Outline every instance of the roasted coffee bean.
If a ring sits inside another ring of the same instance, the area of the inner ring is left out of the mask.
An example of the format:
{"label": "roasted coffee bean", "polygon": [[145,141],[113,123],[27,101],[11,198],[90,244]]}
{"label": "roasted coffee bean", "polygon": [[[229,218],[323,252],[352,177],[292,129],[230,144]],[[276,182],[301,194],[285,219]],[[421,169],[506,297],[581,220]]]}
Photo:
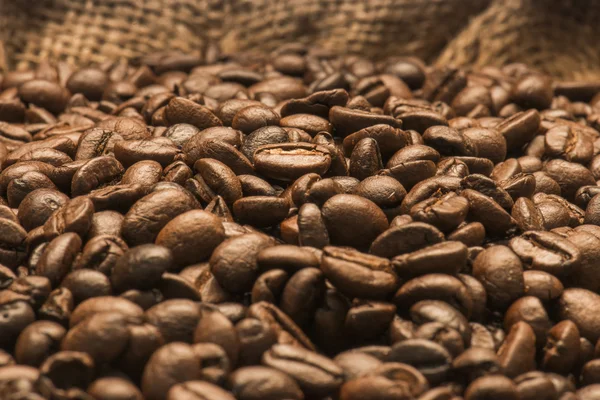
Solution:
{"label": "roasted coffee bean", "polygon": [[98,379],[91,383],[86,392],[97,399],[106,400],[113,399],[118,400],[125,399],[140,400],[143,398],[141,393],[137,387],[131,382],[126,379],[115,377],[104,377]]}
{"label": "roasted coffee bean", "polygon": [[399,282],[388,260],[381,258],[342,248],[326,247],[321,262],[321,268],[326,277],[331,281],[343,292],[354,297],[379,298],[384,298],[397,289]]}
{"label": "roasted coffee bean", "polygon": [[535,353],[536,339],[533,329],[526,322],[520,321],[513,325],[508,334],[504,342],[498,351],[498,358],[505,374],[510,377],[515,377],[519,375],[535,369]]}
{"label": "roasted coffee bean", "polygon": [[419,250],[398,256],[393,258],[392,263],[396,271],[400,277],[411,277],[418,276],[430,273],[440,273],[453,275],[460,271],[467,263],[468,251],[466,246],[460,242],[449,241],[431,245],[426,245]]}
{"label": "roasted coffee bean", "polygon": [[525,292],[526,295],[536,297],[543,301],[549,301],[558,298],[562,294],[564,287],[560,280],[547,272],[535,270],[530,270],[523,273]]}
{"label": "roasted coffee bean", "polygon": [[[339,245],[349,245],[361,248],[369,246],[376,236],[383,232],[388,226],[387,218],[381,209],[374,203],[360,196],[344,194],[340,194],[331,198],[323,205],[322,210],[323,218],[332,244]],[[360,231],[353,229],[360,226]]]}
{"label": "roasted coffee bean", "polygon": [[581,262],[581,254],[577,247],[567,240],[552,232],[534,231],[529,231],[520,236],[515,238],[510,241],[510,247],[520,258],[525,264],[531,268],[547,272],[558,277],[570,275],[574,270],[578,268]]}
{"label": "roasted coffee bean", "polygon": [[416,221],[425,222],[435,226],[443,232],[447,232],[451,231],[462,223],[465,219],[468,212],[469,204],[466,198],[459,196],[454,193],[449,193],[439,198],[433,197],[416,204],[410,210],[411,217]]}
{"label": "roasted coffee bean", "polygon": [[[195,206],[192,196],[180,190],[173,190],[169,189],[151,193],[136,202],[125,216],[123,222],[122,231],[124,239],[133,245],[153,242],[160,231],[168,222],[178,215],[195,208]],[[150,218],[150,215],[158,215],[160,218]]]}
{"label": "roasted coffee bean", "polygon": [[465,392],[465,400],[501,399],[512,400],[520,399],[518,389],[511,379],[501,375],[491,375],[479,378],[472,382],[467,388]]}
{"label": "roasted coffee bean", "polygon": [[[257,257],[260,251],[272,245],[272,241],[268,236],[257,233],[250,233],[228,239],[221,243],[214,251],[210,259],[211,271],[221,286],[227,290],[234,292],[239,292],[250,289],[258,274]],[[244,248],[243,257],[239,258],[239,252],[240,248]]]}
{"label": "roasted coffee bean", "polygon": [[238,400],[272,400],[283,399],[302,400],[304,397],[303,393],[294,379],[285,373],[273,368],[260,366],[241,367],[230,375],[227,382],[227,386]]}
{"label": "roasted coffee bean", "polygon": [[505,246],[492,246],[479,254],[476,258],[473,264],[473,276],[481,282],[487,291],[490,307],[502,309],[506,307],[515,300],[523,295],[525,289],[524,286],[523,267],[520,259],[511,249]]}
{"label": "roasted coffee bean", "polygon": [[461,311],[462,314],[468,317],[472,314],[473,301],[467,289],[460,280],[450,275],[438,274],[426,274],[408,281],[402,285],[394,297],[394,301],[400,309],[408,309],[414,304],[422,300],[439,300],[444,301]]}
{"label": "roasted coffee bean", "polygon": [[294,346],[286,345],[274,345],[271,349],[264,353],[262,360],[263,364],[286,373],[295,379],[303,391],[310,395],[323,396],[333,392],[339,388],[343,381],[343,371],[331,360],[325,357],[309,351]]}
{"label": "roasted coffee bean", "polygon": [[432,386],[444,380],[449,372],[451,363],[451,356],[444,347],[432,341],[424,339],[410,339],[395,344],[386,359],[389,362],[395,362],[407,364],[417,369],[420,373],[422,373]]}
{"label": "roasted coffee bean", "polygon": [[415,58],[393,57],[375,62],[359,55],[342,56],[304,44],[288,43],[261,58],[241,52],[224,55],[213,44],[195,55],[161,53],[79,69],[64,63],[42,62],[35,70],[3,73],[0,97],[0,312],[0,397],[38,399],[278,399],[548,399],[595,398],[600,377],[596,360],[599,327],[596,321],[600,283],[600,211],[596,182],[600,175],[596,82],[556,82],[523,64],[469,69],[428,67]]}
{"label": "roasted coffee bean", "polygon": [[328,170],[331,164],[331,158],[330,151],[326,148],[322,146],[305,143],[284,143],[282,144],[264,145],[259,147],[254,153],[254,165],[258,172],[270,178],[286,181],[294,180],[307,173],[315,173],[322,175]]}

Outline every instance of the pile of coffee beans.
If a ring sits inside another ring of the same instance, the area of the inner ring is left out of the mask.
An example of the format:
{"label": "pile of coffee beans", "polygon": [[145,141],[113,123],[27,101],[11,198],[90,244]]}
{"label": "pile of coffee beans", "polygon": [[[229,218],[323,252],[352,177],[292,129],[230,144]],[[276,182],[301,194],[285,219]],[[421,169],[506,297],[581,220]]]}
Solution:
{"label": "pile of coffee beans", "polygon": [[521,64],[475,71],[429,67],[413,57],[393,57],[377,62],[354,56],[340,56],[291,43],[264,58],[208,54],[202,58],[178,54],[153,54],[129,64],[118,62],[77,69],[65,64],[42,64],[35,70],[5,72],[0,81],[0,400],[412,400],[584,400],[600,398],[600,83],[558,82]]}

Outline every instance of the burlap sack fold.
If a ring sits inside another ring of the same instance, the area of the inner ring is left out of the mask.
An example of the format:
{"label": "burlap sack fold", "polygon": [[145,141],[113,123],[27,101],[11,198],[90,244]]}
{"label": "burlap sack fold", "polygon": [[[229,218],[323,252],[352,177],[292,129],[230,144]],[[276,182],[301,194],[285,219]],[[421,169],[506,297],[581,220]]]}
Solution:
{"label": "burlap sack fold", "polygon": [[467,25],[470,17],[478,14],[489,5],[490,0],[300,0],[292,1],[266,0],[230,1],[227,13],[226,27],[221,43],[225,51],[257,49],[271,50],[284,43],[292,40],[315,45],[342,53],[353,53],[377,58],[389,55],[414,55],[429,61],[441,51],[448,41]]}
{"label": "burlap sack fold", "polygon": [[600,32],[600,0],[264,0],[0,0],[0,69],[29,66],[44,60],[63,60],[80,65],[124,58],[131,59],[153,51],[175,50],[189,53],[202,52],[209,42],[218,43],[225,52],[246,51],[265,53],[286,42],[294,41],[312,44],[344,54],[356,53],[375,58],[393,55],[416,55],[429,62],[437,60],[439,65],[500,65],[512,62],[525,62],[560,77],[581,79],[600,78],[600,51],[596,43]]}
{"label": "burlap sack fold", "polygon": [[8,61],[13,66],[35,64],[43,60],[62,60],[81,65],[102,62],[108,59],[131,58],[151,52],[169,49],[190,53],[201,50],[211,35],[212,25],[220,24],[224,17],[222,3],[208,0],[17,0],[0,0],[0,39],[4,40]]}
{"label": "burlap sack fold", "polygon": [[475,66],[494,65],[499,66],[514,62],[525,62],[555,76],[570,79],[600,79],[600,1],[594,0],[494,0],[488,9],[471,21],[467,28],[451,41],[441,54],[437,61],[438,65],[471,65]]}
{"label": "burlap sack fold", "polygon": [[188,52],[199,51],[209,41],[218,41],[225,51],[253,50],[262,52],[271,50],[285,42],[294,41],[314,44],[343,53],[359,53],[374,57],[392,54],[413,54],[428,60],[437,54],[449,40],[467,24],[468,18],[481,12],[489,4],[488,0],[277,0],[0,0],[0,37],[5,43],[7,57],[12,66],[34,64],[44,59],[68,61],[79,65],[123,57],[129,59],[152,51],[170,49]]}

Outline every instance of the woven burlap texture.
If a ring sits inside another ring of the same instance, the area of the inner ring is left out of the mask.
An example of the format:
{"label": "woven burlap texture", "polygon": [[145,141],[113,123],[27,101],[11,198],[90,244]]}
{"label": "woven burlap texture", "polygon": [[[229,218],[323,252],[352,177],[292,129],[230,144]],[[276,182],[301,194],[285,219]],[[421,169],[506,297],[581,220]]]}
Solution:
{"label": "woven burlap texture", "polygon": [[466,29],[450,42],[439,57],[437,63],[441,65],[471,65],[478,67],[489,65],[501,66],[513,62],[523,62],[536,67],[555,76],[572,79],[600,79],[600,0],[495,0],[488,9],[472,20]]}
{"label": "woven burlap texture", "polygon": [[212,24],[220,25],[223,18],[223,7],[220,2],[187,0],[0,0],[0,39],[4,40],[7,63],[14,65],[36,64],[43,60],[63,60],[79,65],[102,62],[108,59],[131,58],[151,52],[169,49],[190,53],[201,50],[208,39],[219,39],[210,35]]}
{"label": "woven burlap texture", "polygon": [[600,32],[600,0],[263,0],[0,0],[0,66],[23,67],[45,60],[63,60],[80,65],[121,58],[130,59],[153,51],[176,50],[188,53],[201,52],[209,42],[218,43],[225,52],[243,51],[266,52],[286,42],[295,41],[312,44],[344,54],[357,53],[376,58],[391,55],[416,55],[430,62],[437,60],[439,65],[501,65],[511,62],[525,62],[555,75],[567,78],[600,78],[600,52],[596,42]]}
{"label": "woven burlap texture", "polygon": [[389,54],[413,54],[429,60],[439,52],[449,40],[467,24],[469,16],[475,15],[485,8],[491,0],[308,0],[20,0],[0,0],[0,39],[4,39],[8,61],[13,65],[35,64],[44,59],[63,60],[78,64],[84,64],[123,57],[128,59],[156,50],[200,51],[209,40],[219,42],[225,51],[251,50],[269,51],[286,42],[295,41],[314,44],[345,53],[360,53],[371,56],[383,56]]}

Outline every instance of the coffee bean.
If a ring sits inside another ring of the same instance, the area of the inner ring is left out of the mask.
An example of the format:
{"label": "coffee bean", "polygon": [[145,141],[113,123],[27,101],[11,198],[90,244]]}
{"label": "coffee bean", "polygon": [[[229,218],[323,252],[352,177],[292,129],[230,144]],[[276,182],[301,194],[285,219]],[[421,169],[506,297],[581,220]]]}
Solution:
{"label": "coffee bean", "polygon": [[[214,251],[210,259],[211,271],[219,283],[226,289],[233,292],[239,292],[250,289],[258,273],[257,257],[259,252],[263,249],[272,245],[271,239],[265,235],[255,233],[251,233],[228,239],[221,243]],[[238,254],[240,247],[245,249],[243,253],[244,257],[240,258]]]}
{"label": "coffee bean", "polygon": [[517,255],[509,248],[505,246],[492,246],[480,253],[475,260],[473,266],[473,276],[481,282],[486,289],[491,308],[504,308],[522,295],[524,291],[524,283],[522,263]]}
{"label": "coffee bean", "polygon": [[254,165],[258,172],[270,178],[286,181],[293,180],[307,173],[315,173],[322,175],[328,170],[331,164],[331,156],[329,150],[322,146],[305,143],[283,143],[285,144],[264,145],[259,147],[254,154]]}
{"label": "coffee bean", "polygon": [[[194,208],[195,204],[191,196],[179,190],[169,190],[171,189],[151,193],[137,201],[131,208],[123,220],[122,233],[125,240],[132,245],[135,245],[154,242],[161,229],[176,216]],[[151,215],[159,215],[158,219],[149,218]]]}
{"label": "coffee bean", "polygon": [[410,339],[395,344],[387,357],[387,361],[407,364],[415,368],[433,385],[444,380],[450,370],[451,357],[445,348],[438,344],[432,341],[424,339]]}
{"label": "coffee bean", "polygon": [[165,225],[156,238],[156,244],[169,248],[172,252],[175,263],[182,266],[188,265],[208,259],[213,250],[225,239],[224,230],[220,221],[217,217],[212,214],[199,210],[192,210],[178,216]]}
{"label": "coffee bean", "polygon": [[467,289],[460,280],[449,275],[439,274],[426,274],[408,281],[402,285],[394,297],[394,301],[400,309],[408,309],[414,304],[422,300],[439,300],[444,301],[461,311],[468,318],[471,314],[473,306],[473,301]]}
{"label": "coffee bean", "polygon": [[549,232],[533,231],[529,231],[520,236],[515,238],[510,241],[510,247],[520,258],[524,263],[532,268],[544,271],[556,276],[562,276],[569,275],[574,270],[578,268],[581,260],[581,254],[577,248],[572,243],[556,234]]}
{"label": "coffee bean", "polygon": [[131,382],[125,379],[117,377],[103,377],[105,378],[100,378],[91,383],[86,392],[95,398],[104,400],[113,399],[119,399],[128,398],[134,400],[140,400],[143,398],[141,393],[137,387]]}
{"label": "coffee bean", "polygon": [[468,400],[493,399],[499,399],[514,400],[519,399],[519,394],[516,386],[513,381],[501,375],[491,375],[482,377],[472,382],[467,388],[465,392],[465,399]]}
{"label": "coffee bean", "polygon": [[564,287],[560,280],[547,272],[534,270],[530,270],[523,273],[525,292],[526,295],[536,297],[543,301],[549,301],[558,298],[562,294]]}
{"label": "coffee bean", "polygon": [[323,256],[321,260],[321,268],[326,277],[337,287],[344,293],[354,297],[379,298],[384,298],[397,289],[399,282],[388,260],[378,257],[361,253],[357,251],[333,247],[325,247]]}
{"label": "coffee bean", "polygon": [[394,257],[392,263],[399,276],[404,277],[412,277],[422,275],[429,273],[443,273],[453,275],[466,265],[468,253],[466,246],[460,242],[448,241],[441,243],[425,246],[421,249],[413,252]]}
{"label": "coffee bean", "polygon": [[262,362],[266,365],[286,373],[295,379],[303,391],[310,395],[323,396],[336,390],[341,386],[343,379],[343,371],[331,360],[325,357],[309,351],[297,347],[286,345],[275,345],[263,355]]}
{"label": "coffee bean", "polygon": [[498,357],[505,374],[510,377],[514,377],[532,370],[535,368],[535,353],[536,339],[533,329],[526,322],[520,321],[513,325],[508,334],[504,342],[498,351]]}
{"label": "coffee bean", "polygon": [[288,375],[273,368],[260,366],[241,367],[231,374],[228,379],[227,386],[236,398],[243,400],[257,400],[262,399],[266,400],[287,399],[300,400],[304,398],[303,393],[294,379]]}

